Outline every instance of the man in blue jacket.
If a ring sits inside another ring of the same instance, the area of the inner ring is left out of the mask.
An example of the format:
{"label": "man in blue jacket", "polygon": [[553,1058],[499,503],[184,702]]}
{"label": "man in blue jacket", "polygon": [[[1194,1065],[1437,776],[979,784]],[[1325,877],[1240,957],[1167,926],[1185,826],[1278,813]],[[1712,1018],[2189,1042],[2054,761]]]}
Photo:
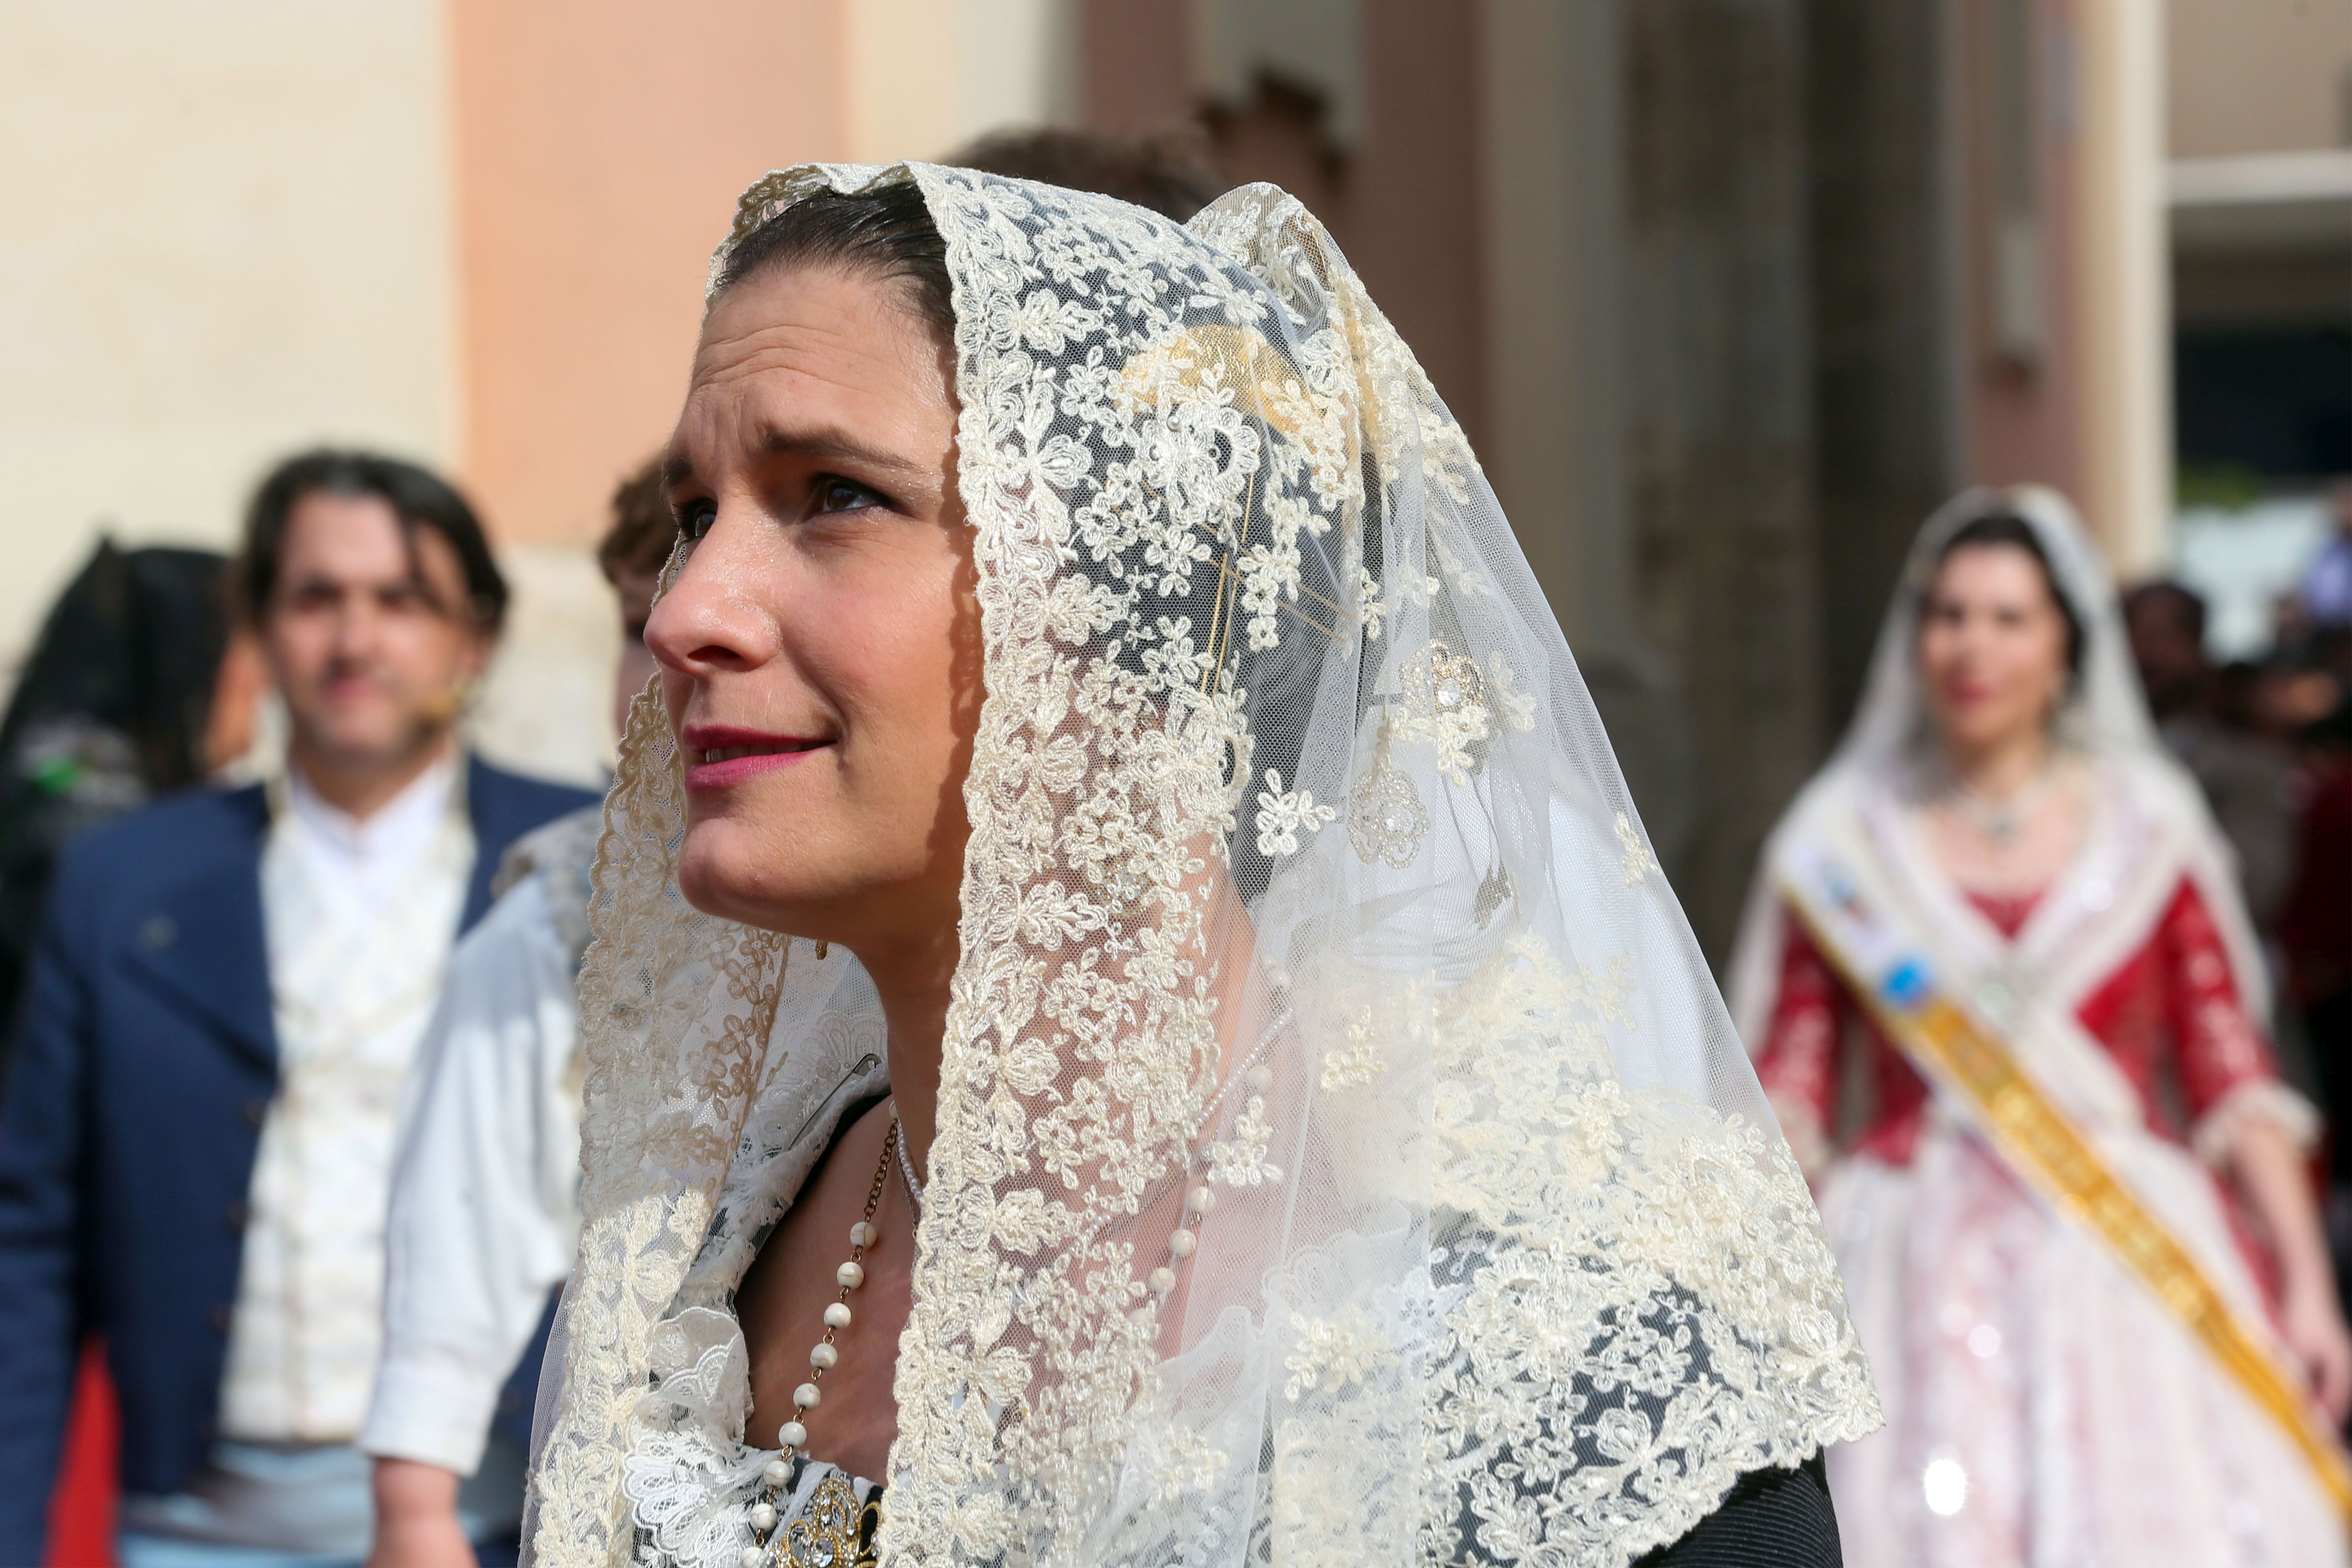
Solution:
{"label": "man in blue jacket", "polygon": [[[367,1464],[350,1445],[365,1410],[379,1341],[385,1199],[403,1085],[456,937],[483,912],[499,855],[515,837],[592,797],[492,769],[458,749],[455,723],[495,644],[507,594],[477,518],[456,490],[422,468],[364,453],[317,452],[286,462],[263,483],[247,518],[240,594],[289,719],[287,770],[266,786],[184,795],[97,829],[66,851],[32,970],[0,1127],[0,1563],[37,1562],[80,1339],[101,1334],[121,1405],[122,1565],[357,1563],[369,1540]],[[480,1525],[510,1521],[520,1493],[513,1472],[485,1472]]]}

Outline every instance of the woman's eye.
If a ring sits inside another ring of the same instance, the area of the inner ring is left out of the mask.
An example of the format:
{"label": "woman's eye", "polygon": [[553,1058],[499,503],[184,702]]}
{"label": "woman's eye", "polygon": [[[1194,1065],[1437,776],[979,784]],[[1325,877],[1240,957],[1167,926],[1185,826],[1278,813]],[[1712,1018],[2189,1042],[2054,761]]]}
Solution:
{"label": "woman's eye", "polygon": [[818,480],[814,488],[814,510],[820,514],[843,512],[881,503],[882,497],[866,487],[841,478],[828,476]]}
{"label": "woman's eye", "polygon": [[705,536],[716,521],[716,507],[706,500],[684,504],[677,510],[680,536],[688,542],[698,542]]}

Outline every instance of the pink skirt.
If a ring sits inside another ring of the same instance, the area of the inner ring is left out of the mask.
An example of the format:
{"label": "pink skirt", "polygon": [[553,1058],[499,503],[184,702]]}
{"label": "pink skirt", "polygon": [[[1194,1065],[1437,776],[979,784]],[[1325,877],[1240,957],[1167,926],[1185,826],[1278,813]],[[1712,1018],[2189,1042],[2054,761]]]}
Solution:
{"label": "pink skirt", "polygon": [[[1865,1568],[2336,1568],[2350,1561],[2342,1517],[2294,1444],[2105,1247],[2027,1192],[1975,1137],[1933,1116],[1908,1167],[1857,1156],[1842,1163],[1824,1184],[1820,1204],[1887,1419],[1880,1433],[1830,1451],[1827,1468],[1847,1563]],[[2249,1302],[2256,1290],[2210,1180],[2186,1150],[2144,1134],[2118,1154],[2229,1294]]]}

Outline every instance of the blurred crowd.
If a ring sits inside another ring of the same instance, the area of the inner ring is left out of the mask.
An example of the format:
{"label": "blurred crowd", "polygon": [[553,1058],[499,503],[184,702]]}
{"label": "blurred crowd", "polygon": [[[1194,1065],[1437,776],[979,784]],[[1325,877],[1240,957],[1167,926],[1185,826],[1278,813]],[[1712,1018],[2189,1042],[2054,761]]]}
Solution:
{"label": "blurred crowd", "polygon": [[2352,1256],[2352,480],[2329,494],[2335,529],[2294,590],[2275,601],[2272,646],[2254,657],[2216,663],[2207,652],[2207,605],[2195,591],[2171,579],[2139,584],[2126,597],[2126,622],[2143,689],[2165,744],[2196,778],[2235,855],[2247,908],[2268,949],[2279,992],[2273,1023],[2284,1064],[2322,1103],[2330,1128],[2328,1166],[2335,1193],[2330,1226],[2340,1266]]}

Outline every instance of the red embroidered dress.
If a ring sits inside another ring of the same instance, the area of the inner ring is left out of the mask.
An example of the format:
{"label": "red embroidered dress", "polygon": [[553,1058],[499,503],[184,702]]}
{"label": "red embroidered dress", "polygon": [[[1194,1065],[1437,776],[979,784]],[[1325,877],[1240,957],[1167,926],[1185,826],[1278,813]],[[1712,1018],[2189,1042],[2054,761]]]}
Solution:
{"label": "red embroidered dress", "polygon": [[[2352,1568],[2343,1514],[2291,1431],[2100,1229],[2048,1200],[1977,1130],[1992,1108],[1923,1081],[1840,976],[1908,974],[1999,1042],[2027,1093],[2070,1125],[2088,1157],[2189,1258],[2272,1364],[2299,1376],[2264,1315],[2264,1275],[2215,1173],[2246,1125],[2264,1119],[2295,1140],[2315,1130],[2311,1108],[2280,1081],[2258,1024],[2267,1006],[2261,953],[2238,900],[2226,849],[2194,784],[2159,746],[2138,693],[2112,586],[2089,542],[2058,497],[2032,489],[1964,495],[1922,529],[1882,635],[1864,700],[1843,745],[1774,830],[1732,969],[1733,1012],[1785,1131],[1807,1167],[1887,1420],[1881,1432],[1832,1449],[1828,1464],[1846,1561],[1879,1568],[2034,1568],[2095,1563],[2152,1568]],[[2057,759],[2085,792],[2082,844],[2038,897],[1988,900],[1957,888],[1922,828],[1923,808],[1944,784],[1916,666],[1920,608],[1948,542],[1975,519],[1998,515],[2024,521],[2082,631],[2080,667],[2052,727]],[[1797,916],[1833,909],[1849,918],[1809,928]]]}
{"label": "red embroidered dress", "polygon": [[[2177,1142],[2190,1142],[2211,1157],[2240,1091],[2278,1083],[2273,1050],[2243,1005],[2219,929],[2194,883],[2184,877],[2146,942],[2087,996],[2075,1014],[2084,1029],[2105,1047],[2137,1090],[2149,1129]],[[1847,1150],[1896,1165],[1909,1164],[1928,1108],[1929,1087],[1883,1034],[1796,921],[1787,921],[1775,1003],[1757,1061],[1758,1074],[1800,1149],[1829,1137]],[[1969,901],[2005,936],[2014,940],[2038,904],[2039,895],[1997,897],[1971,893]],[[1840,1047],[1862,1056],[1859,1077]]]}

